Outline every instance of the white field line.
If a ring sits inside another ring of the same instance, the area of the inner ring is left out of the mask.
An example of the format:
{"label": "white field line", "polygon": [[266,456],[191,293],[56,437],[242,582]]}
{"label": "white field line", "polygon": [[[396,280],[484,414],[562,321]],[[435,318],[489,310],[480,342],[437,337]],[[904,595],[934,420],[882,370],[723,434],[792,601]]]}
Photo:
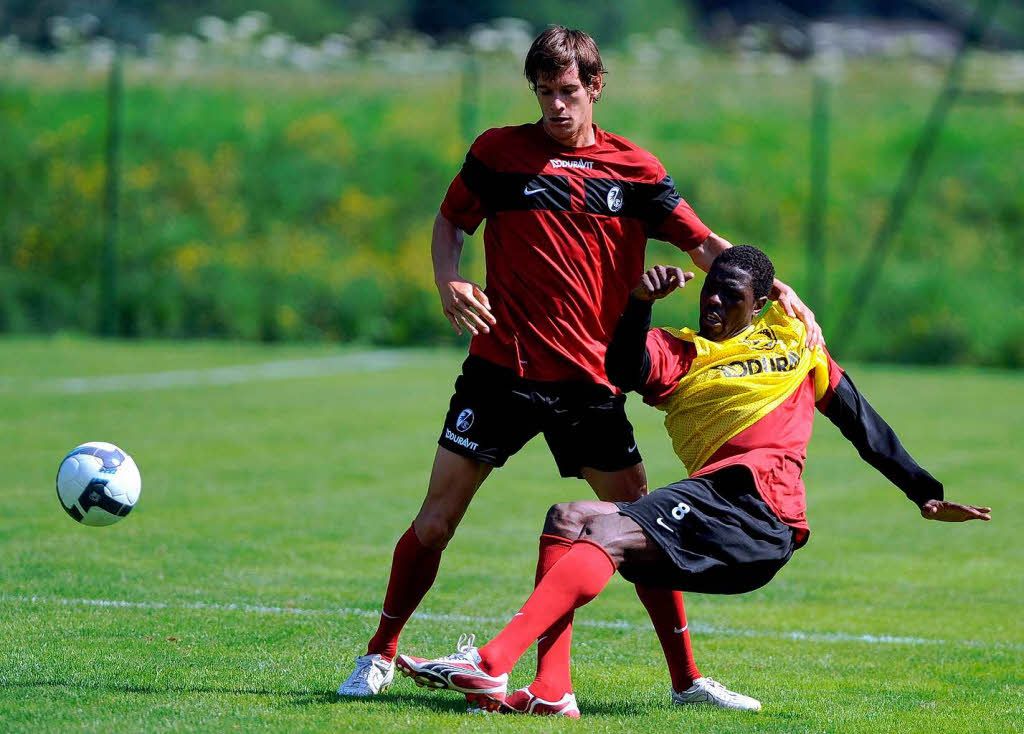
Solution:
{"label": "white field line", "polygon": [[[3,595],[0,599],[0,604],[53,605],[155,610],[164,609],[306,616],[325,616],[378,618],[380,611],[349,607],[316,609],[287,606],[274,606],[240,603],[170,602],[138,601]],[[1024,650],[1024,644],[970,640],[952,640],[906,636],[843,633],[739,629],[691,622],[690,631],[711,636],[755,638],[831,643],[859,643],[875,645],[947,646],[989,649]],[[505,624],[509,617],[496,617],[443,613],[415,612],[413,618],[418,620],[483,624]],[[652,629],[649,623],[638,624],[620,620],[612,621],[581,619],[573,623],[580,627],[640,631]]]}
{"label": "white field line", "polygon": [[166,389],[193,386],[216,386],[320,376],[395,368],[413,362],[413,354],[402,350],[377,350],[317,358],[288,360],[201,369],[84,377],[34,379],[0,378],[0,392],[22,392],[60,394],[73,394]]}

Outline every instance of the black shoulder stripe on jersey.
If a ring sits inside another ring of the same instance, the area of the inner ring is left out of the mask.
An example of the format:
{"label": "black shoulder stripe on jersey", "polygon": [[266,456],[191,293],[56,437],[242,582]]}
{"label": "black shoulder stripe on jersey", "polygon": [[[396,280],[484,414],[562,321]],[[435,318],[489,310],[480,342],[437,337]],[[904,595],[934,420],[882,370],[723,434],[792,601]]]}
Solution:
{"label": "black shoulder stripe on jersey", "polygon": [[465,185],[480,198],[487,210],[491,212],[521,210],[569,211],[571,202],[569,177],[562,175],[539,174],[492,171],[470,155],[463,167],[462,175]]}
{"label": "black shoulder stripe on jersey", "polygon": [[[491,212],[520,210],[570,211],[571,206],[570,176],[494,171],[469,151],[462,168],[461,175],[464,185],[480,198],[486,208]],[[652,231],[656,231],[681,200],[669,175],[654,185],[617,179],[595,178],[583,178],[584,187],[585,211],[592,214],[639,219]]]}
{"label": "black shoulder stripe on jersey", "polygon": [[667,176],[656,184],[643,183],[616,179],[590,178],[584,179],[587,212],[612,216],[632,218],[641,220],[653,231],[657,230],[680,201],[680,197],[675,191],[671,177]]}
{"label": "black shoulder stripe on jersey", "polygon": [[492,207],[495,211],[508,210],[530,210],[569,211],[571,204],[571,193],[569,177],[561,175],[509,173],[498,174],[494,193],[496,198]]}
{"label": "black shoulder stripe on jersey", "polygon": [[464,186],[482,199],[487,190],[491,187],[491,180],[496,173],[482,163],[471,151],[468,152],[460,173]]}
{"label": "black shoulder stripe on jersey", "polygon": [[657,184],[647,184],[650,188],[648,196],[644,198],[648,204],[648,210],[643,218],[652,231],[657,231],[671,213],[675,210],[681,199],[675,188],[672,177],[667,175]]}

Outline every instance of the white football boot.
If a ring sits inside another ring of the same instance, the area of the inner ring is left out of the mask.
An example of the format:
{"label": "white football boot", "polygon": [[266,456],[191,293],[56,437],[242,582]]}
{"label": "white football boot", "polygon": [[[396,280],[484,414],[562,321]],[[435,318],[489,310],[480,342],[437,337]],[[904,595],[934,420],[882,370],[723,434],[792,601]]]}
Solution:
{"label": "white football boot", "polygon": [[703,704],[738,710],[756,711],[761,709],[761,703],[755,699],[732,691],[710,677],[702,677],[695,680],[691,687],[681,692],[672,691],[672,700],[674,704],[680,705]]}
{"label": "white football boot", "polygon": [[361,656],[356,658],[356,667],[350,675],[341,685],[337,691],[338,696],[363,697],[374,696],[387,690],[394,680],[395,662],[386,660],[379,654]]}
{"label": "white football boot", "polygon": [[397,655],[395,662],[405,676],[412,677],[417,685],[435,689],[449,689],[465,694],[470,709],[480,709],[490,712],[498,711],[505,698],[507,689],[507,673],[496,676],[486,673],[480,666],[481,658],[474,644],[475,635],[463,635],[458,639],[457,653],[434,659],[426,659],[404,654]]}

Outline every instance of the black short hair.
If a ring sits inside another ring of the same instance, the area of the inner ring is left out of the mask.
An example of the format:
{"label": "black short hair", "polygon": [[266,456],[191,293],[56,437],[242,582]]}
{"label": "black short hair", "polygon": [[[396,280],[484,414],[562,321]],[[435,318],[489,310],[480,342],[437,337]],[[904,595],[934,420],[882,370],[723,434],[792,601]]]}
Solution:
{"label": "black short hair", "polygon": [[750,245],[741,245],[727,249],[714,260],[712,266],[732,266],[737,267],[748,273],[751,277],[754,299],[769,296],[772,290],[775,277],[774,265],[765,253],[759,249]]}

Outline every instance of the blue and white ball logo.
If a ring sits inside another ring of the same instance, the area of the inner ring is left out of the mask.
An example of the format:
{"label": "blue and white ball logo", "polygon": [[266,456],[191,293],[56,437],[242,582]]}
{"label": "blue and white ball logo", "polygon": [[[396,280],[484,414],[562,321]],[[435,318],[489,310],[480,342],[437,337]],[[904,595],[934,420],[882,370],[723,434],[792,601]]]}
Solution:
{"label": "blue and white ball logo", "polygon": [[138,468],[131,457],[115,445],[104,442],[91,442],[78,446],[66,456],[59,467],[56,483],[58,497],[67,514],[80,523],[92,526],[103,526],[115,523],[131,512],[138,500],[141,489],[141,479]]}
{"label": "blue and white ball logo", "polygon": [[464,409],[459,415],[456,422],[456,429],[461,433],[466,432],[473,424],[475,415],[472,409]]}
{"label": "blue and white ball logo", "polygon": [[606,199],[608,208],[612,212],[618,212],[622,208],[624,201],[623,193],[621,187],[615,184],[609,191]]}

